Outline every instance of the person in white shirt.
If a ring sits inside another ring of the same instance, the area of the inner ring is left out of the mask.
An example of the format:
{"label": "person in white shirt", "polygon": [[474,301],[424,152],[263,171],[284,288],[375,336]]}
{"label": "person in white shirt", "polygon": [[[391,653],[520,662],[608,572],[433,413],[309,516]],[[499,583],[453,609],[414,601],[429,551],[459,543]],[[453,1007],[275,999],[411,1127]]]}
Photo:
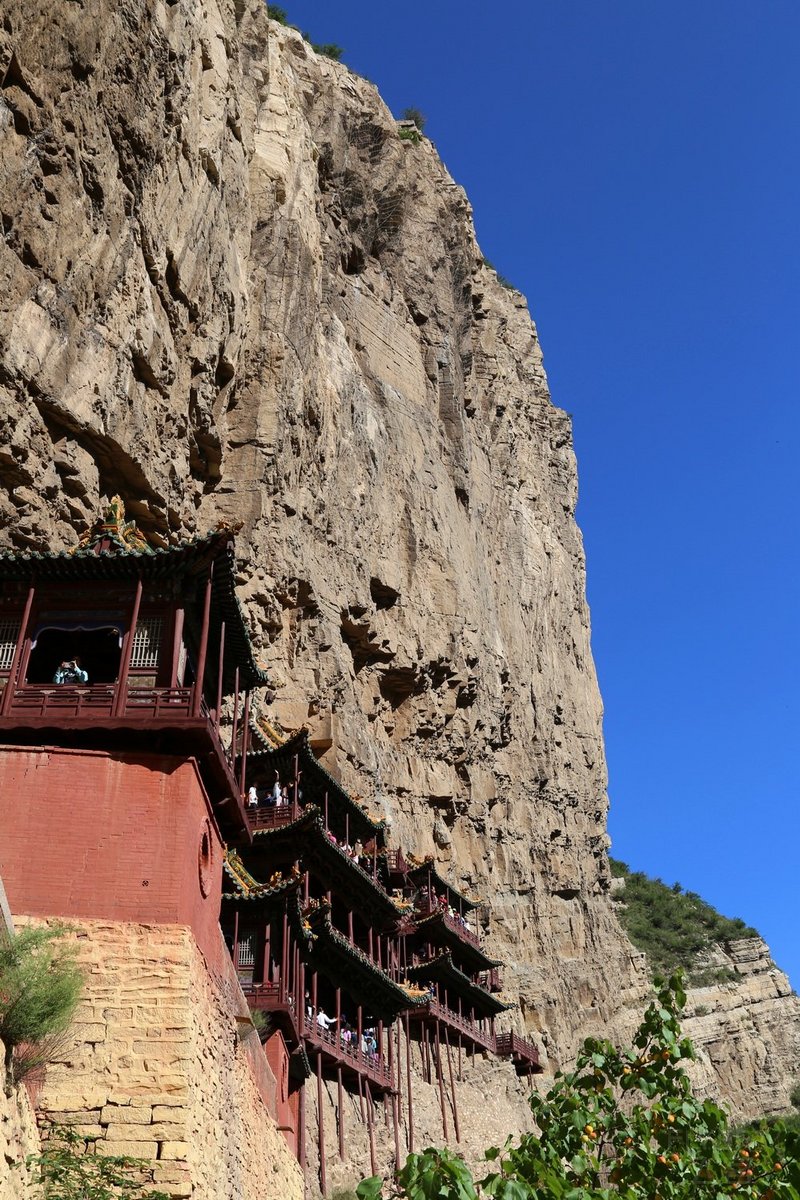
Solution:
{"label": "person in white shirt", "polygon": [[316,1018],[318,1026],[327,1031],[331,1029],[337,1023],[337,1019],[329,1017],[321,1007],[317,1013],[317,1018]]}
{"label": "person in white shirt", "polygon": [[256,787],[251,784],[247,796],[247,801],[248,807],[253,808],[258,807],[258,796]]}

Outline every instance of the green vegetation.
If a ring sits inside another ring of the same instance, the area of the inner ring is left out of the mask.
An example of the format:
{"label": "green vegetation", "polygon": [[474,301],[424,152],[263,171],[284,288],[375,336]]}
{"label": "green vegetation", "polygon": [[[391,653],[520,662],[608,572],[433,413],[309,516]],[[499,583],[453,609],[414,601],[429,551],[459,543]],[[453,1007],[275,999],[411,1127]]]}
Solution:
{"label": "green vegetation", "polygon": [[494,272],[500,285],[507,290],[518,291],[515,285],[505,276],[499,272],[491,261],[487,258],[483,257],[482,261],[484,265]]}
{"label": "green vegetation", "polygon": [[451,1151],[431,1149],[410,1156],[387,1191],[378,1176],[363,1181],[356,1190],[360,1200],[477,1200],[490,1197],[494,1200],[624,1200],[800,1200],[800,1135],[781,1120],[732,1131],[726,1114],[714,1101],[696,1099],[683,1063],[694,1057],[692,1043],[682,1037],[678,1015],[686,1000],[680,972],[666,984],[659,980],[657,999],[648,1007],[631,1048],[619,1050],[606,1040],[586,1039],[574,1072],[556,1075],[554,1085],[545,1097],[534,1095],[530,1102],[539,1133],[524,1134],[484,1153],[490,1172],[477,1183],[463,1160]]}
{"label": "green vegetation", "polygon": [[290,24],[286,10],[278,5],[267,4],[267,13],[269,18],[286,27],[297,30],[310,45],[315,52],[337,61],[341,61],[344,51],[342,47],[334,43],[315,43],[308,32],[299,30],[298,27]]}
{"label": "green vegetation", "polygon": [[758,932],[739,919],[725,918],[693,892],[684,892],[679,883],[669,887],[659,879],[652,879],[641,872],[632,872],[626,863],[611,859],[612,875],[625,880],[625,888],[614,896],[618,903],[620,920],[632,943],[647,955],[652,971],[658,974],[666,974],[680,967],[685,969],[693,986],[700,986],[729,981],[737,976],[726,968],[706,967],[704,960],[712,947],[739,938],[758,937]]}
{"label": "green vegetation", "polygon": [[410,129],[406,128],[398,131],[398,135],[401,140],[406,140],[416,144],[421,142],[422,140],[420,133],[415,129]]}
{"label": "green vegetation", "polygon": [[427,117],[423,114],[421,110],[415,107],[408,107],[402,110],[401,117],[402,120],[413,121],[420,133],[424,132],[425,127],[427,123]]}
{"label": "green vegetation", "polygon": [[150,1164],[125,1156],[107,1156],[87,1152],[85,1140],[69,1127],[54,1126],[40,1154],[28,1157],[27,1161],[34,1183],[41,1187],[43,1200],[151,1200],[169,1200],[165,1193],[149,1189],[147,1177],[152,1168]]}
{"label": "green vegetation", "polygon": [[27,928],[12,938],[0,940],[0,1039],[5,1047],[5,1088],[9,1093],[14,1083],[49,1060],[62,1044],[65,1032],[72,1019],[82,988],[82,974],[75,961],[75,948],[62,941],[66,930],[62,925],[50,928]]}

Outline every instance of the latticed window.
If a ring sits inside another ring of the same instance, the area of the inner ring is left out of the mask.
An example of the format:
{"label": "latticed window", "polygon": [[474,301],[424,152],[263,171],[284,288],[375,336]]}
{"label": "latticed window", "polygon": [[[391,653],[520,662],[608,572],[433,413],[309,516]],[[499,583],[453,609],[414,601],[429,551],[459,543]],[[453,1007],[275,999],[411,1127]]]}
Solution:
{"label": "latticed window", "polygon": [[137,623],[134,635],[131,662],[131,668],[154,668],[158,667],[162,637],[163,621],[161,617],[146,617],[140,619]]}
{"label": "latticed window", "polygon": [[238,963],[240,968],[252,968],[255,964],[255,933],[248,933],[238,942]]}
{"label": "latticed window", "polygon": [[0,622],[0,670],[10,670],[13,660],[17,637],[19,630],[19,621],[11,621],[5,620]]}

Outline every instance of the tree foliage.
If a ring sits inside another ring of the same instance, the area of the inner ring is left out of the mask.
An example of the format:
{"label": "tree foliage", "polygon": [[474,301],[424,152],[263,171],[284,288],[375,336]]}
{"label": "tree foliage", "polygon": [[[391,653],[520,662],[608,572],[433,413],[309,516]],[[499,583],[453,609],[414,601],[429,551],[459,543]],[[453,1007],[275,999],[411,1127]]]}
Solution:
{"label": "tree foliage", "polygon": [[64,926],[46,928],[26,928],[13,938],[0,940],[0,1039],[5,1047],[5,1083],[7,1091],[14,1081],[49,1059],[54,1048],[71,1021],[81,992],[83,977],[75,959],[74,947],[63,940]]}
{"label": "tree foliage", "polygon": [[694,892],[684,891],[679,883],[669,886],[640,872],[631,872],[625,863],[611,859],[613,876],[625,879],[625,887],[615,897],[621,922],[632,943],[645,953],[654,973],[664,975],[680,968],[685,970],[691,983],[698,986],[731,978],[730,974],[707,966],[706,958],[712,947],[735,939],[759,936],[757,931],[738,918],[731,919],[723,916]]}
{"label": "tree foliage", "polygon": [[[532,1096],[531,1105],[539,1131],[485,1152],[489,1172],[477,1182],[464,1162],[450,1151],[430,1149],[409,1156],[387,1196],[410,1200],[614,1200],[800,1200],[800,1135],[779,1121],[732,1131],[725,1111],[712,1101],[695,1098],[684,1064],[694,1056],[691,1042],[681,1035],[678,1015],[685,1002],[682,975],[675,974],[666,985],[660,980],[657,998],[648,1008],[631,1048],[619,1051],[607,1040],[586,1039],[574,1072],[556,1075],[554,1085],[545,1097]],[[379,1200],[387,1195],[381,1178],[364,1180],[356,1190],[360,1200]]]}
{"label": "tree foliage", "polygon": [[152,1190],[146,1177],[153,1167],[144,1161],[124,1156],[108,1156],[87,1152],[85,1141],[76,1131],[68,1127],[54,1126],[40,1154],[28,1157],[27,1162],[33,1182],[41,1188],[43,1200],[170,1200],[165,1193]]}
{"label": "tree foliage", "polygon": [[402,110],[401,119],[414,122],[419,133],[423,133],[427,122],[427,118],[423,112],[417,107],[407,107]]}

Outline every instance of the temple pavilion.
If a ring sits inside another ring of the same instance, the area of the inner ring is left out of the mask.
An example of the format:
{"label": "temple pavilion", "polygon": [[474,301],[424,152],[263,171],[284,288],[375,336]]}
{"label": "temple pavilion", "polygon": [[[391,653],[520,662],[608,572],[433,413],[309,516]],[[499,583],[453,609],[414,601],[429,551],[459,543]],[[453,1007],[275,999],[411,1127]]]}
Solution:
{"label": "temple pavilion", "polygon": [[[358,1096],[376,1170],[373,1120],[381,1100],[399,1157],[398,1123],[405,1104],[409,1145],[413,1149],[413,1076],[409,1066],[412,1041],[420,1047],[426,1079],[439,1088],[444,1136],[449,1136],[447,1111],[460,1138],[455,1088],[464,1055],[487,1053],[510,1057],[519,1073],[540,1070],[536,1049],[517,1034],[495,1032],[495,1018],[509,1007],[500,1000],[500,963],[482,948],[480,903],[452,886],[431,858],[418,859],[388,845],[386,824],[332,775],[315,755],[306,729],[283,737],[256,711],[255,696],[269,684],[257,662],[235,591],[234,533],[227,527],[176,545],[153,545],[141,536],[116,499],[73,551],[0,553],[0,739],[6,787],[31,777],[26,755],[48,749],[35,804],[4,806],[0,822],[5,882],[21,912],[189,922],[208,960],[228,952],[250,1011],[264,1014],[262,1038],[278,1087],[275,1116],[302,1163],[306,1141],[306,1087],[317,1085],[320,1185],[326,1192],[323,1080],[337,1088],[339,1155],[345,1157],[344,1092]],[[49,852],[58,887],[32,883],[24,866],[32,838],[44,845],[54,820],[61,831]],[[72,769],[85,797],[63,794]],[[167,872],[155,870],[169,838],[172,857]],[[144,878],[139,888],[117,886],[120,877]],[[78,877],[77,846],[86,870]],[[406,1073],[399,1069],[404,1042]]]}

